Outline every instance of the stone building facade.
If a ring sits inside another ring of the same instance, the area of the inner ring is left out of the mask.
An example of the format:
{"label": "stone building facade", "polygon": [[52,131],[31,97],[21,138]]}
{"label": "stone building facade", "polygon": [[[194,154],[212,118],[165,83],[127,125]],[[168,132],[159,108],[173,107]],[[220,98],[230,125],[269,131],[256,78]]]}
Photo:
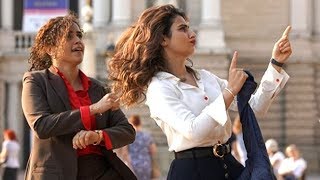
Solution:
{"label": "stone building facade", "polygon": [[[239,66],[250,70],[259,82],[269,61],[274,43],[281,35],[288,24],[292,25],[292,31],[290,37],[293,48],[293,53],[285,68],[291,78],[285,88],[270,108],[267,116],[258,118],[265,139],[272,138],[278,139],[282,151],[286,145],[293,143],[297,144],[308,163],[308,173],[320,173],[320,124],[319,120],[320,104],[320,65],[319,60],[320,50],[320,2],[316,0],[284,0],[280,1],[270,0],[259,1],[251,0],[120,0],[92,0],[94,33],[93,37],[95,53],[94,75],[102,81],[106,81],[107,71],[105,63],[108,59],[106,55],[106,49],[108,45],[114,43],[122,31],[146,8],[156,4],[173,3],[185,10],[190,18],[190,25],[197,33],[197,50],[192,59],[196,68],[204,68],[217,74],[221,77],[227,78],[228,70],[233,50],[239,51]],[[21,31],[23,0],[0,0],[0,7],[0,129],[9,128],[16,130],[20,141],[23,145],[23,152],[20,159],[25,164],[30,147],[30,132],[22,113],[20,100],[21,96],[21,79],[23,74],[27,69],[28,48],[32,44],[34,33],[25,33]],[[135,113],[141,114],[143,121],[143,125],[146,130],[152,133],[159,149],[159,160],[163,174],[166,174],[173,156],[167,149],[166,139],[149,115],[147,107],[143,103],[133,108],[124,110],[128,116]],[[85,5],[85,0],[74,1],[69,0],[70,9],[81,14],[81,8]]]}

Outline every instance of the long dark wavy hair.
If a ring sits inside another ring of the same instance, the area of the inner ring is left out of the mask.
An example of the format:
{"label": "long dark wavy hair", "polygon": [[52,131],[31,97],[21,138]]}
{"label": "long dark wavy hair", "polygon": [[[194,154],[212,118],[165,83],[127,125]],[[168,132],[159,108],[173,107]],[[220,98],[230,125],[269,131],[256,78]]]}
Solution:
{"label": "long dark wavy hair", "polygon": [[61,16],[50,19],[47,23],[42,26],[36,35],[34,43],[31,49],[30,55],[28,59],[28,62],[30,65],[29,71],[37,70],[41,70],[49,68],[52,64],[52,53],[50,56],[49,52],[55,52],[55,56],[58,53],[63,53],[62,45],[65,44],[70,27],[75,23],[80,27],[78,20],[74,13],[70,12],[67,16]]}
{"label": "long dark wavy hair", "polygon": [[[157,6],[146,9],[140,16],[137,21],[122,34],[116,46],[114,55],[108,63],[109,73],[109,78],[112,82],[112,91],[120,94],[120,101],[126,106],[130,106],[144,101],[146,96],[145,93],[146,89],[152,78],[156,73],[161,71],[168,72],[167,63],[163,56],[163,49],[161,43],[165,37],[171,37],[171,33],[170,29],[176,16],[182,16],[185,20],[189,20],[183,11],[171,5],[164,5],[162,6]],[[195,74],[194,70],[190,67],[187,67],[188,72]]]}

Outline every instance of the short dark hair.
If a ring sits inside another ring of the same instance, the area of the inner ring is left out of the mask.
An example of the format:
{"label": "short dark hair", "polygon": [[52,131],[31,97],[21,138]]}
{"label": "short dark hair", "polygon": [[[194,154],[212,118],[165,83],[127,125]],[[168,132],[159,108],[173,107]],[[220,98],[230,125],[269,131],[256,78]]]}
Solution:
{"label": "short dark hair", "polygon": [[16,135],[14,131],[10,129],[6,129],[5,131],[4,129],[3,135],[6,136],[11,140],[17,141]]}

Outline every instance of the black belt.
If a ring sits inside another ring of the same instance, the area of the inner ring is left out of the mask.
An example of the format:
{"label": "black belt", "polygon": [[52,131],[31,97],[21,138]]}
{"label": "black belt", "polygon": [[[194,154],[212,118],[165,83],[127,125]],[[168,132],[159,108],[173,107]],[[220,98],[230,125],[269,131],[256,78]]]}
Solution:
{"label": "black belt", "polygon": [[193,148],[186,150],[178,152],[175,152],[175,159],[179,159],[194,158],[213,157],[223,158],[223,157],[231,152],[231,148],[229,143],[223,144],[218,144],[220,143],[216,144],[212,147],[199,147]]}

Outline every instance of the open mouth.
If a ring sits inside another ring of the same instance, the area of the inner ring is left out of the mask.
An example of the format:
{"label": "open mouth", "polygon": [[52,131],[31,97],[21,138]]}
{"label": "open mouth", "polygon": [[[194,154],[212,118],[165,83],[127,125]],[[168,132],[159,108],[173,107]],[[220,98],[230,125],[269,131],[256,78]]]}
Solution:
{"label": "open mouth", "polygon": [[77,48],[73,48],[72,51],[73,52],[83,52],[83,48],[81,47],[75,47]]}

